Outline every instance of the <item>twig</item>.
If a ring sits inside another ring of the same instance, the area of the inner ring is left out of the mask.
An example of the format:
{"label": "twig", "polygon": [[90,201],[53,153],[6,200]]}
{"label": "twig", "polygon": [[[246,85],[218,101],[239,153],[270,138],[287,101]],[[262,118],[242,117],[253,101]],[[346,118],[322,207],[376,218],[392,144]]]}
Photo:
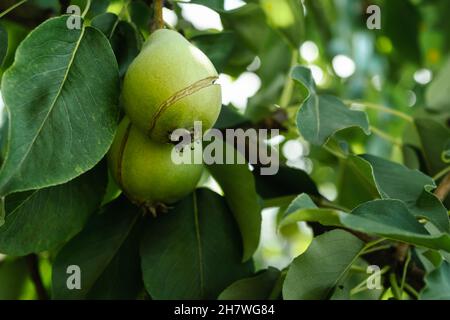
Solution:
{"label": "twig", "polygon": [[402,147],[403,145],[400,139],[395,138],[386,133],[374,126],[370,126],[370,128],[372,132],[373,133],[382,139],[395,145],[399,147]]}
{"label": "twig", "polygon": [[42,280],[39,269],[39,260],[37,255],[35,254],[31,254],[26,257],[26,259],[31,279],[33,283],[39,300],[48,300],[48,295]]}
{"label": "twig", "polygon": [[434,193],[442,202],[446,199],[447,196],[450,192],[450,173],[445,176],[445,177],[441,182],[437,188]]}
{"label": "twig", "polygon": [[152,27],[152,31],[156,31],[155,30],[164,28],[163,12],[164,0],[155,0],[154,3],[154,21]]}
{"label": "twig", "polygon": [[351,106],[353,104],[359,105],[369,109],[371,109],[390,114],[394,116],[396,116],[408,122],[413,123],[414,119],[410,116],[400,111],[380,105],[374,103],[359,101],[350,100],[346,100],[345,103],[346,104]]}
{"label": "twig", "polygon": [[0,13],[0,18],[1,18],[16,8],[27,2],[29,0],[23,0],[19,2],[10,7],[4,11]]}
{"label": "twig", "polygon": [[443,177],[448,173],[450,173],[450,166],[446,168],[437,173],[433,178],[434,181],[438,181],[439,180]]}

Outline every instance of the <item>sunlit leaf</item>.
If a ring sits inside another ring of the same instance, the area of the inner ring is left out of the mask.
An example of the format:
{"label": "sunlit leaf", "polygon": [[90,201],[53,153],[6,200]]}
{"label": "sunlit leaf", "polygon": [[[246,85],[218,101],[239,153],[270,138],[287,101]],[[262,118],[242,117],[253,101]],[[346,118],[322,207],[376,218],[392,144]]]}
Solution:
{"label": "sunlit leaf", "polygon": [[329,298],[337,284],[345,277],[351,266],[359,256],[364,246],[363,242],[346,231],[338,230],[334,230],[319,236],[315,238],[310,246],[305,253],[296,258],[290,266],[283,287],[283,298],[287,300],[308,300],[325,299]]}
{"label": "sunlit leaf", "polygon": [[67,182],[92,168],[106,153],[113,139],[117,124],[119,85],[117,63],[107,39],[96,28],[84,27],[80,30],[67,28],[67,15],[48,20],[35,29],[21,44],[17,51],[14,65],[6,71],[3,77],[1,91],[10,116],[9,148],[0,176],[0,194],[5,195],[15,192],[42,188]]}
{"label": "sunlit leaf", "polygon": [[308,92],[307,98],[304,101],[297,115],[297,125],[301,133],[306,140],[314,144],[319,145],[325,144],[332,135],[343,129],[356,126],[361,128],[366,134],[370,134],[367,116],[364,112],[351,110],[341,101],[333,96],[323,95],[318,95],[316,91],[315,83],[312,77],[311,71],[307,68],[303,67],[296,67],[292,73],[292,78],[303,86]]}

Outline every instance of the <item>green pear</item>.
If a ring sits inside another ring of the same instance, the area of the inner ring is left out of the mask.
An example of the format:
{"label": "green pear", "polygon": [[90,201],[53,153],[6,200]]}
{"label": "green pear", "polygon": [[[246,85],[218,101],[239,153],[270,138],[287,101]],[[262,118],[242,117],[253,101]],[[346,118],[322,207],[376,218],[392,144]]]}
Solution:
{"label": "green pear", "polygon": [[144,45],[142,50],[129,67],[124,80],[122,96],[125,111],[133,124],[142,131],[156,141],[163,142],[169,142],[171,133],[176,129],[184,129],[192,131],[195,121],[201,121],[203,132],[212,127],[218,118],[221,107],[221,92],[220,85],[215,84],[218,75],[213,65],[206,55],[190,43],[178,32],[165,29],[161,29],[152,33]]}
{"label": "green pear", "polygon": [[[176,150],[174,145],[170,144],[154,142],[133,126],[126,116],[120,124],[113,143],[108,154],[108,162],[110,170],[114,178],[125,194],[135,203],[149,207],[161,204],[171,204],[183,198],[194,190],[202,174],[203,164],[177,164],[173,160],[172,151]],[[197,151],[202,153],[201,148]]]}

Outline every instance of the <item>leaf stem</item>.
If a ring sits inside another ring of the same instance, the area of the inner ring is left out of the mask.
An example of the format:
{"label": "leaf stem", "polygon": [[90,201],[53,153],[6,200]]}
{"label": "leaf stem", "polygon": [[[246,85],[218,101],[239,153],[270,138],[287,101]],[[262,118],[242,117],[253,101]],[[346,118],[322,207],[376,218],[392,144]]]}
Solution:
{"label": "leaf stem", "polygon": [[[356,286],[350,290],[350,295],[354,295],[363,291],[368,290],[367,283],[368,278],[366,278]],[[390,270],[390,266],[386,266],[381,270],[380,271],[380,275],[382,275],[389,271]],[[365,273],[368,271],[364,270],[364,274]]]}
{"label": "leaf stem", "polygon": [[419,299],[419,294],[412,286],[407,283],[405,283],[404,286],[406,290],[407,291],[413,295],[416,299]]}
{"label": "leaf stem", "polygon": [[1,13],[0,14],[0,18],[1,18],[16,8],[27,2],[29,0],[23,0],[19,2],[10,7]]}
{"label": "leaf stem", "polygon": [[327,145],[323,145],[322,148],[323,148],[330,153],[340,159],[344,159],[343,160],[347,159],[347,157],[341,153],[338,152],[334,150],[328,146]]}
{"label": "leaf stem", "polygon": [[407,252],[407,255],[405,263],[403,267],[402,277],[401,281],[400,290],[401,296],[403,296],[404,286],[405,286],[406,278],[407,273],[409,264],[411,260],[411,252],[409,249]]}
{"label": "leaf stem", "polygon": [[395,273],[391,273],[389,277],[390,282],[391,286],[392,292],[394,296],[397,300],[402,300],[402,297]]}
{"label": "leaf stem", "polygon": [[450,166],[447,167],[441,171],[436,174],[433,178],[434,181],[436,181],[443,177],[448,173],[450,173]]}
{"label": "leaf stem", "polygon": [[364,102],[352,100],[345,100],[346,105],[356,104],[361,105],[369,109],[371,109],[379,111],[393,115],[398,117],[408,122],[413,123],[414,119],[410,116],[400,111],[377,104],[368,102]]}
{"label": "leaf stem", "polygon": [[292,98],[293,91],[294,87],[294,82],[290,75],[290,73],[295,65],[297,64],[298,60],[298,50],[293,50],[292,53],[291,61],[290,65],[289,74],[286,78],[286,79],[282,93],[279,102],[279,106],[283,108],[287,108]]}
{"label": "leaf stem", "polygon": [[83,12],[81,16],[83,18],[85,17],[89,10],[90,9],[91,3],[92,0],[87,0],[87,3]]}
{"label": "leaf stem", "polygon": [[48,300],[48,295],[42,280],[39,268],[39,257],[35,254],[31,254],[26,257],[26,259],[31,279],[33,283],[39,300]]}
{"label": "leaf stem", "polygon": [[382,245],[384,246],[380,246],[372,248],[366,250],[361,254],[367,254],[379,251],[381,251],[391,248],[391,245]]}
{"label": "leaf stem", "polygon": [[402,143],[400,140],[393,137],[387,134],[381,130],[373,126],[370,126],[371,131],[376,135],[384,140],[385,140],[397,146],[402,147],[403,144]]}

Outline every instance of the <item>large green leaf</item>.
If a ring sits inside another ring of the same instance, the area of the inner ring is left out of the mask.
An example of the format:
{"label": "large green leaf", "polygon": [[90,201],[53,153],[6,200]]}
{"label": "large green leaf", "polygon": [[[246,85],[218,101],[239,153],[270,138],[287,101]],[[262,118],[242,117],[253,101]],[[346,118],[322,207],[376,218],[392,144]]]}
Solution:
{"label": "large green leaf", "polygon": [[37,190],[12,194],[6,197],[6,222],[0,229],[0,252],[10,255],[20,256],[52,249],[68,240],[81,230],[88,218],[100,205],[106,186],[106,168],[102,165],[65,184]]}
{"label": "large green leaf", "polygon": [[420,294],[420,299],[425,300],[450,300],[450,265],[447,261],[443,261],[440,267],[434,270],[425,276],[425,281],[426,285]]}
{"label": "large green leaf", "polygon": [[[135,225],[140,213],[139,209],[133,205],[123,197],[111,203],[89,221],[85,229],[64,246],[58,254],[53,265],[52,278],[52,297],[58,299],[135,299],[142,288],[142,283],[139,265],[138,238],[135,232],[139,231]],[[69,290],[66,283],[70,275],[67,272],[67,268],[74,265],[79,266],[81,273],[81,289]]]}
{"label": "large green leaf", "polygon": [[332,135],[343,129],[351,127],[360,127],[366,134],[370,134],[368,119],[365,112],[352,110],[347,107],[342,101],[332,96],[322,95],[318,95],[316,91],[316,86],[312,76],[311,71],[307,68],[298,66],[292,71],[292,78],[304,87],[307,91],[307,96],[302,105],[297,115],[297,125],[301,133],[306,140],[317,145],[322,145],[326,143]]}
{"label": "large green leaf", "polygon": [[260,0],[261,6],[267,18],[269,25],[278,30],[288,39],[292,46],[292,47],[297,49],[300,45],[304,31],[304,20],[303,7],[301,1],[293,0]]}
{"label": "large green leaf", "polygon": [[90,169],[105,155],[113,139],[117,123],[119,86],[118,68],[113,52],[106,38],[102,33],[91,27],[84,27],[80,30],[66,28],[67,15],[48,20],[35,29],[21,44],[17,50],[14,65],[4,73],[1,91],[10,115],[9,149],[0,176],[0,194],[4,196],[14,192],[36,189],[59,184],[69,181]]}
{"label": "large green leaf", "polygon": [[148,221],[144,231],[145,233],[141,245],[142,268],[144,281],[148,293],[155,299],[215,299],[228,286],[235,281],[249,276],[252,268],[250,263],[242,263],[242,246],[237,226],[223,198],[207,189],[200,189],[180,202],[172,210],[152,221]]}
{"label": "large green leaf", "polygon": [[390,239],[404,242],[433,249],[444,250],[450,252],[450,234],[444,233],[434,235],[430,235],[423,225],[419,223],[414,215],[409,211],[404,202],[397,200],[375,200],[361,205],[352,211],[351,214],[342,214],[340,219],[342,224],[351,229],[366,233],[373,234]]}
{"label": "large green leaf", "polygon": [[1,67],[3,63],[7,53],[8,45],[8,35],[6,29],[2,26],[4,25],[0,24],[0,67]]}
{"label": "large green leaf", "polygon": [[444,169],[448,164],[445,163],[442,155],[445,150],[450,139],[450,130],[440,123],[432,119],[426,118],[415,119],[415,125],[419,136],[424,157],[428,171],[427,171],[430,175],[434,175]]}
{"label": "large green leaf", "polygon": [[346,231],[338,230],[333,230],[315,238],[307,251],[295,259],[289,268],[283,287],[283,298],[287,300],[308,300],[329,299],[336,286],[346,275],[350,267],[356,260],[359,256],[364,246],[363,242]]}
{"label": "large green leaf", "polygon": [[232,153],[243,161],[233,164],[214,164],[206,166],[214,178],[219,184],[224,192],[225,198],[237,222],[241,232],[244,248],[243,257],[244,261],[249,260],[258,247],[259,243],[261,228],[261,207],[258,200],[258,196],[256,192],[254,178],[242,154],[227,143],[224,143],[224,147],[225,155]]}
{"label": "large green leaf", "polygon": [[108,39],[114,51],[119,67],[120,76],[123,76],[131,63],[139,53],[142,43],[142,41],[138,32],[133,25],[125,21],[120,20],[118,16],[112,13],[107,12],[96,17],[92,20],[91,25],[101,31]]}
{"label": "large green leaf", "polygon": [[276,294],[277,286],[282,278],[281,271],[271,267],[266,270],[262,271],[257,275],[249,278],[239,280],[229,286],[221,293],[218,299],[221,300],[260,300],[275,299],[279,297],[271,295]]}
{"label": "large green leaf", "polygon": [[445,208],[435,195],[430,192],[436,187],[434,180],[418,171],[409,169],[402,165],[377,157],[370,155],[365,155],[361,157],[369,162],[373,169],[373,173],[378,190],[383,199],[396,199],[401,200],[406,204],[408,208],[415,216],[427,219],[438,227],[443,232],[449,231],[449,220],[447,212]]}
{"label": "large green leaf", "polygon": [[437,111],[442,111],[447,110],[450,106],[450,57],[445,64],[441,69],[437,76],[430,85],[426,93],[426,99],[428,108]]}

